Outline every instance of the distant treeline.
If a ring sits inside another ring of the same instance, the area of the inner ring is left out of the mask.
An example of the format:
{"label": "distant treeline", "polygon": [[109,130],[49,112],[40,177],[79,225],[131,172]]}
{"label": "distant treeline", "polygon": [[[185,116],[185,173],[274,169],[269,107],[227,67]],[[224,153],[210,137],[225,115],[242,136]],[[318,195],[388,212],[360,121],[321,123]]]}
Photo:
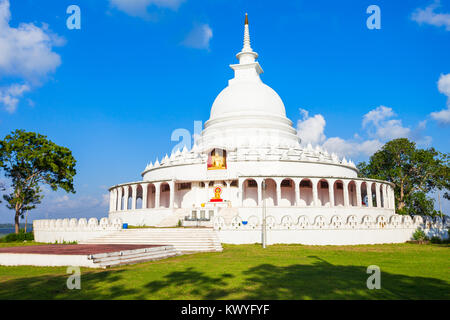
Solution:
{"label": "distant treeline", "polygon": [[[15,225],[13,224],[7,223],[9,224],[0,224],[0,229],[15,228]],[[20,228],[24,228],[26,224],[22,223],[20,224]],[[32,224],[27,224],[27,229],[32,228]]]}

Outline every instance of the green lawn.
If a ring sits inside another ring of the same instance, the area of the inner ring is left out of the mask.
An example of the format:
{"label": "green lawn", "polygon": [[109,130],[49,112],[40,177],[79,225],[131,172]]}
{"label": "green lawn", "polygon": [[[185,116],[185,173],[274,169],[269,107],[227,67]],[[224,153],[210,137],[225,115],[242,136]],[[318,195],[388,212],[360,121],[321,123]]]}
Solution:
{"label": "green lawn", "polygon": [[[176,257],[164,260],[102,270],[82,269],[81,290],[67,290],[66,285],[67,276],[65,268],[35,267],[0,267],[0,299],[450,299],[450,246],[446,245],[391,244],[387,245],[355,246],[316,246],[276,245],[263,249],[258,245],[224,245],[224,253],[205,253]],[[366,286],[366,281],[369,275],[365,271],[369,265],[378,265],[381,270],[381,290],[369,290]]]}

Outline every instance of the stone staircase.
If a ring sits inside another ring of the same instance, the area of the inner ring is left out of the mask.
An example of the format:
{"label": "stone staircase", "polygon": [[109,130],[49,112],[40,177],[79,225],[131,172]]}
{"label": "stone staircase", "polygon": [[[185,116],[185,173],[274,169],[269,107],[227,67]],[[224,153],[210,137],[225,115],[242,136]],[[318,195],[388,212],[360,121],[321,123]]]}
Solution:
{"label": "stone staircase", "polygon": [[176,256],[181,254],[172,246],[167,245],[163,246],[128,250],[124,250],[117,252],[103,253],[93,254],[88,256],[88,260],[91,260],[94,264],[95,267],[106,268],[115,266],[139,263],[149,261],[161,260],[166,258]]}
{"label": "stone staircase", "polygon": [[125,229],[103,236],[82,242],[82,244],[138,244],[161,245],[172,245],[178,253],[211,252],[221,252],[223,249],[215,231],[207,228],[141,228],[139,229]]}

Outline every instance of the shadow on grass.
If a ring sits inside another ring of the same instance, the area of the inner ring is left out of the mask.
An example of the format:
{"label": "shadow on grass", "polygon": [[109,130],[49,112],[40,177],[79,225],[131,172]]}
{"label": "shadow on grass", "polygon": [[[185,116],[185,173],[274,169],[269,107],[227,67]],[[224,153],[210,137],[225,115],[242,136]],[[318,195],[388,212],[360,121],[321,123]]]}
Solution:
{"label": "shadow on grass", "polygon": [[[438,279],[422,277],[414,277],[388,273],[381,270],[381,290],[368,290],[366,283],[368,278],[371,274],[366,273],[367,269],[360,266],[339,266],[333,265],[315,256],[309,256],[316,260],[312,265],[302,265],[298,264],[286,266],[277,266],[270,264],[263,264],[250,268],[243,273],[238,288],[227,286],[226,278],[233,278],[234,276],[230,274],[223,275],[219,278],[211,278],[202,273],[189,268],[182,272],[172,272],[165,276],[163,281],[152,281],[145,286],[149,291],[149,295],[165,290],[179,288],[187,288],[187,293],[197,299],[225,299],[229,298],[246,299],[283,299],[287,300],[308,299],[450,299],[450,286],[448,282]],[[183,299],[183,295],[170,298]]]}
{"label": "shadow on grass", "polygon": [[25,277],[7,281],[0,283],[0,299],[40,300],[49,299],[120,299],[123,295],[137,294],[138,290],[131,288],[127,288],[123,283],[119,283],[122,279],[122,273],[126,270],[110,270],[106,271],[82,273],[81,278],[81,290],[71,290],[67,288],[67,280],[71,274],[55,275],[45,275],[33,277]]}
{"label": "shadow on grass", "polygon": [[119,299],[123,298],[148,299],[157,299],[162,297],[166,299],[312,299],[450,299],[450,286],[448,282],[441,279],[386,273],[381,265],[381,290],[369,290],[366,286],[367,278],[371,275],[366,273],[366,267],[356,266],[333,265],[324,260],[314,256],[310,256],[315,262],[307,265],[296,264],[284,266],[278,266],[271,264],[262,264],[248,269],[243,272],[229,273],[213,276],[190,267],[182,271],[177,271],[166,274],[159,280],[148,282],[144,280],[132,284],[123,277],[124,273],[132,270],[111,270],[82,274],[82,290],[67,290],[66,285],[67,275],[52,275],[14,279],[0,283],[0,299]]}

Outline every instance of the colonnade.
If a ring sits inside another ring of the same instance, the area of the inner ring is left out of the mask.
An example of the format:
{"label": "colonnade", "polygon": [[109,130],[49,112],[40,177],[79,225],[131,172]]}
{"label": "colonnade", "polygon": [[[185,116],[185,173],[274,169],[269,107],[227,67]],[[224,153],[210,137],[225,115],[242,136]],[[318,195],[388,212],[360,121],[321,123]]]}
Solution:
{"label": "colonnade", "polygon": [[[265,200],[267,207],[283,207],[287,206],[304,207],[361,207],[395,209],[395,200],[393,188],[389,183],[376,180],[360,179],[298,177],[293,178],[271,177],[242,177],[235,180],[215,181],[177,182],[172,180],[156,182],[141,182],[121,185],[110,188],[110,211],[124,211],[142,209],[174,208],[175,199],[185,196],[182,190],[191,189],[192,183],[196,183],[196,190],[206,190],[202,196],[203,201],[208,201],[208,188],[212,186],[221,185],[223,189],[222,198],[231,201],[235,206],[248,207],[261,206]],[[231,189],[237,188],[236,199],[232,197]],[[180,199],[177,207],[181,207]]]}

